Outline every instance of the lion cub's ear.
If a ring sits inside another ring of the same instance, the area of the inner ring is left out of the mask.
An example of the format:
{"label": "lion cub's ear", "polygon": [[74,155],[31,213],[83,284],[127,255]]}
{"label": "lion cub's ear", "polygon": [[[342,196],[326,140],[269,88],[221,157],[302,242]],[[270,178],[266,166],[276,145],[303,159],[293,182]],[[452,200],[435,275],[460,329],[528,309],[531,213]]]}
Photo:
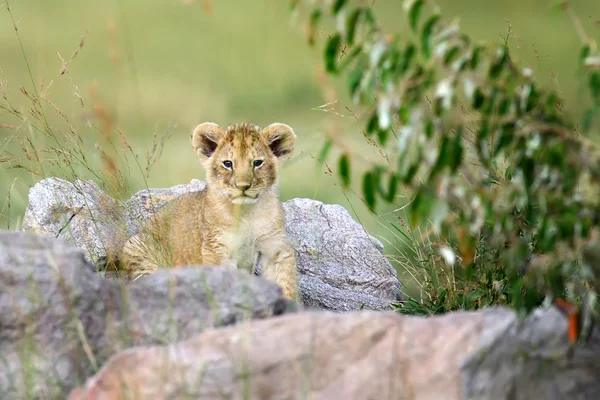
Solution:
{"label": "lion cub's ear", "polygon": [[194,130],[192,136],[192,144],[194,151],[199,159],[203,161],[209,158],[215,151],[220,141],[225,134],[224,130],[217,124],[210,122],[206,122],[198,125]]}
{"label": "lion cub's ear", "polygon": [[291,157],[291,154],[294,148],[296,140],[296,135],[290,126],[280,123],[274,123],[262,129],[261,134],[266,141],[274,155],[281,161],[284,161]]}

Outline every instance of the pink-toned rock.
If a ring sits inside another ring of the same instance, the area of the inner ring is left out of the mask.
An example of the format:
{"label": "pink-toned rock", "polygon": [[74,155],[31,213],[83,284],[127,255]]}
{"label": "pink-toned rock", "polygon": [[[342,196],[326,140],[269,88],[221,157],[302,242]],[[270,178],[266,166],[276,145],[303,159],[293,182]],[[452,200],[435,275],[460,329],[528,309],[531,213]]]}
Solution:
{"label": "pink-toned rock", "polygon": [[308,313],[280,317],[225,329],[211,330],[190,340],[166,347],[146,347],[127,350],[112,358],[96,376],[88,381],[85,388],[73,392],[68,399],[166,399],[185,398],[184,392],[196,399],[301,399],[397,399],[401,398],[442,399],[459,399],[461,394],[459,374],[460,360],[477,346],[484,314],[462,313],[433,318],[404,317],[394,313],[354,312],[345,315],[330,313]]}
{"label": "pink-toned rock", "polygon": [[265,320],[255,320],[238,326],[208,330],[188,340],[164,347],[141,347],[129,349],[115,356],[83,387],[72,391],[69,400],[172,399],[188,398],[199,399],[355,399],[360,400],[445,399],[596,399],[600,393],[598,378],[598,331],[594,333],[588,345],[571,356],[567,356],[566,319],[555,309],[539,310],[523,321],[517,319],[513,312],[503,308],[493,308],[484,311],[452,313],[437,317],[409,317],[389,312],[353,312],[342,314],[327,312],[312,312],[286,315]]}

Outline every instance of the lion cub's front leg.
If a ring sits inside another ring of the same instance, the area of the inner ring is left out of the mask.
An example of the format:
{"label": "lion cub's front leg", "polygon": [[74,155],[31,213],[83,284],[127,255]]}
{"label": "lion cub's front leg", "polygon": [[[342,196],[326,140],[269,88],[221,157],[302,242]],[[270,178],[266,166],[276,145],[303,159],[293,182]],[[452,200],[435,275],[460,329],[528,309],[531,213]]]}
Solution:
{"label": "lion cub's front leg", "polygon": [[296,301],[297,297],[296,261],[295,252],[292,246],[289,244],[285,235],[282,234],[263,239],[259,243],[258,250],[262,253],[261,262],[263,266],[263,276],[277,283],[282,287],[284,296],[289,299]]}

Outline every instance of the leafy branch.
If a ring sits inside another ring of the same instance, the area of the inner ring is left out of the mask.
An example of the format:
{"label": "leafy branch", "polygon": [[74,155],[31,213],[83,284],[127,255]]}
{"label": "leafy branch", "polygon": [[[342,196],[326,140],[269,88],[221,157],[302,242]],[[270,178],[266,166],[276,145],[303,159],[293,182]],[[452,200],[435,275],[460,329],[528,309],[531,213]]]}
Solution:
{"label": "leafy branch", "polygon": [[[466,269],[477,269],[477,246],[483,241],[488,252],[494,252],[496,265],[502,267],[506,275],[501,290],[509,294],[509,304],[526,313],[543,302],[565,297],[581,307],[586,325],[596,311],[596,280],[600,272],[598,181],[600,177],[600,160],[598,148],[578,133],[579,125],[563,112],[563,102],[554,90],[537,86],[531,69],[521,68],[513,62],[507,42],[502,45],[476,43],[461,31],[456,21],[446,22],[435,4],[425,0],[406,0],[403,9],[412,34],[406,36],[386,34],[378,25],[370,2],[337,0],[324,2],[305,1],[309,43],[315,46],[318,28],[326,25],[331,32],[324,45],[323,60],[328,74],[347,77],[347,89],[355,104],[369,111],[364,130],[390,155],[390,163],[374,166],[363,175],[362,187],[365,200],[373,210],[378,200],[392,202],[400,185],[410,188],[414,195],[410,209],[411,224],[432,221],[437,232],[455,240],[459,258]],[[584,34],[580,34],[583,43],[579,60],[593,104],[591,113],[600,108],[600,59],[596,43]],[[348,187],[351,159],[342,153],[339,163],[340,179]],[[560,5],[576,21],[573,12],[565,1]],[[591,130],[589,114],[583,124],[585,131]],[[302,2],[295,1],[292,6],[298,11]]]}

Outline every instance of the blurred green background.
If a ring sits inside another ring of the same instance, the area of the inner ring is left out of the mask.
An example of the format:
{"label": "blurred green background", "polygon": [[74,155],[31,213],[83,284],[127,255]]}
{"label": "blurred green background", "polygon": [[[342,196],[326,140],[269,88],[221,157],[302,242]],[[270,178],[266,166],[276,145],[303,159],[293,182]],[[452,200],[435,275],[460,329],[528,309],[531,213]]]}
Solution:
{"label": "blurred green background", "polygon": [[[385,242],[387,251],[392,251],[393,234],[369,212],[355,193],[342,191],[335,176],[316,162],[327,132],[339,132],[364,159],[377,159],[377,152],[366,146],[358,125],[344,107],[354,108],[343,90],[345,81],[324,76],[321,58],[324,31],[316,48],[309,47],[304,36],[301,17],[296,24],[286,0],[195,0],[63,0],[56,2],[37,0],[14,0],[9,3],[35,84],[62,112],[76,128],[88,153],[89,166],[98,170],[104,168],[98,148],[111,152],[107,140],[112,137],[119,153],[127,153],[116,130],[102,130],[103,120],[115,124],[130,144],[144,171],[147,153],[153,146],[155,133],[160,137],[173,129],[161,155],[151,169],[147,182],[131,156],[126,159],[115,156],[131,191],[138,191],[146,186],[165,187],[205,176],[190,147],[190,133],[195,125],[206,120],[224,124],[247,121],[262,125],[277,121],[291,125],[299,136],[296,155],[283,170],[280,185],[281,198],[306,197],[343,205],[371,233]],[[502,42],[510,26],[512,55],[519,64],[533,69],[539,81],[557,88],[566,101],[567,110],[577,117],[583,108],[581,84],[576,77],[580,42],[572,22],[548,0],[485,1],[481,0],[439,0],[445,19],[458,17],[464,31],[474,39]],[[27,201],[28,189],[42,177],[13,168],[18,163],[9,159],[23,155],[22,144],[28,135],[39,149],[53,144],[48,139],[4,110],[0,111],[0,173],[0,229],[14,229],[19,226]],[[8,101],[25,116],[32,104],[20,91],[21,86],[31,93],[33,86],[7,6],[0,1],[0,65],[8,85]],[[401,0],[373,1],[375,11],[390,32],[405,31]],[[600,11],[597,0],[578,0],[572,4],[589,34],[600,37]],[[45,107],[52,126],[58,131],[69,131],[69,126],[49,103]],[[85,33],[85,42],[75,59],[68,63],[69,73],[60,75],[62,60],[70,58]],[[51,165],[53,154],[49,153],[45,176],[64,173]],[[359,163],[353,171],[353,189],[360,194]],[[331,108],[337,112],[326,112],[315,108],[333,99],[339,100]],[[331,152],[328,165],[336,175],[336,152]],[[84,169],[77,173],[86,179],[92,175]],[[36,170],[36,160],[27,160],[29,167]],[[381,208],[382,215],[394,207]]]}

